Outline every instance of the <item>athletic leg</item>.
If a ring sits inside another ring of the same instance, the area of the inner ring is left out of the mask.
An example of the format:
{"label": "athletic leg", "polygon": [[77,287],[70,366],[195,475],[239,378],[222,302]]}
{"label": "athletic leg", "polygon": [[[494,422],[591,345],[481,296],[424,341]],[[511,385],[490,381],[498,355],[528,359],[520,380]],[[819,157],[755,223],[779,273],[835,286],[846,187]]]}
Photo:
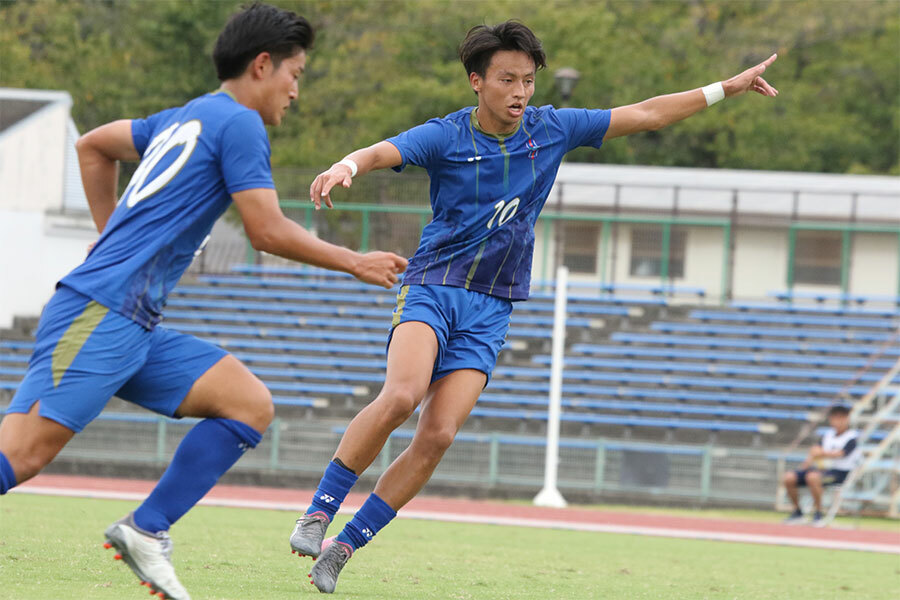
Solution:
{"label": "athletic leg", "polygon": [[453,373],[433,383],[429,391],[429,396],[422,410],[413,440],[404,452],[398,456],[378,480],[374,492],[396,511],[414,497],[428,481],[461,427],[467,419],[486,383],[486,374],[473,369],[464,369]]}
{"label": "athletic leg", "polygon": [[35,402],[28,413],[15,413],[7,414],[0,423],[0,494],[4,494],[13,487],[24,482],[33,477],[49,464],[75,434],[72,430],[52,420],[39,415],[39,402]]}
{"label": "athletic leg", "polygon": [[393,333],[388,355],[385,384],[376,399],[362,410],[351,422],[342,438],[334,456],[342,461],[347,467],[358,475],[364,472],[380,452],[390,434],[409,418],[423,399],[428,389],[438,351],[438,342],[433,328],[423,322],[407,322],[399,325]]}
{"label": "athletic leg", "polygon": [[388,350],[386,379],[380,394],[353,419],[344,434],[332,461],[327,467],[306,513],[298,519],[290,539],[292,552],[305,556],[318,557],[327,528],[357,478],[374,460],[393,431],[408,419],[427,392],[438,351],[438,341],[435,331],[427,324],[415,320],[397,325],[393,333]]}
{"label": "athletic leg", "polygon": [[107,547],[115,547],[118,554],[144,584],[170,598],[187,599],[189,595],[177,578],[171,560],[172,543],[166,531],[203,497],[248,448],[255,447],[272,418],[273,408],[268,390],[245,366],[219,348],[195,338],[161,327],[154,331],[150,355],[142,368],[117,392],[120,397],[165,415],[206,418],[186,433],[166,471],[152,492],[136,510],[113,524],[106,531]]}
{"label": "athletic leg", "polygon": [[[155,488],[134,514],[135,523],[147,532],[154,533],[167,530],[205,495],[246,450],[257,445],[273,417],[274,411],[269,390],[243,364],[227,353],[194,381],[174,412],[175,416],[205,418],[187,433],[176,451],[170,464]],[[151,384],[165,371],[157,361],[129,382],[128,389],[139,387],[142,395],[167,395],[170,391]],[[184,335],[182,339],[173,338],[167,346],[173,357],[184,353],[171,350],[175,343],[182,347],[189,345],[199,346],[206,343]],[[146,406],[148,402],[137,402]]]}
{"label": "athletic leg", "polygon": [[795,511],[800,511],[797,481],[797,474],[793,471],[789,471],[784,474],[783,481],[786,492],[794,507]]}
{"label": "athletic leg", "polygon": [[809,471],[806,476],[806,481],[811,495],[813,499],[815,513],[817,514],[821,513],[822,509],[821,500],[822,502],[823,489],[822,474],[818,471]]}

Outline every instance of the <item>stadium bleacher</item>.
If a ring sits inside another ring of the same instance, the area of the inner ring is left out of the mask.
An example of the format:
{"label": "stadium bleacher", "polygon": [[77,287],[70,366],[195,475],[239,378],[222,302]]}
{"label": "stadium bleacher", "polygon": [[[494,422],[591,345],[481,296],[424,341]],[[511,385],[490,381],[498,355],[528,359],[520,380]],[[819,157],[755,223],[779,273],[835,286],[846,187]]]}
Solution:
{"label": "stadium bleacher", "polygon": [[[571,436],[680,441],[705,443],[714,438],[736,444],[781,443],[793,438],[799,428],[841,394],[862,395],[900,355],[900,346],[894,337],[900,314],[892,308],[786,304],[777,298],[770,302],[737,302],[713,309],[669,305],[674,293],[705,299],[704,290],[677,290],[659,286],[607,286],[591,296],[576,285],[571,291],[561,420],[564,434]],[[383,380],[386,338],[396,293],[358,283],[345,275],[301,268],[237,265],[229,275],[201,275],[177,287],[168,304],[164,325],[218,343],[247,364],[272,390],[279,415],[285,418],[315,417],[337,428],[376,395]],[[530,302],[517,304],[507,344],[493,377],[466,429],[540,435],[546,424],[553,290],[536,292]],[[20,327],[0,339],[0,395],[9,395],[24,375],[32,345],[29,327]],[[119,402],[116,411],[137,410]]]}

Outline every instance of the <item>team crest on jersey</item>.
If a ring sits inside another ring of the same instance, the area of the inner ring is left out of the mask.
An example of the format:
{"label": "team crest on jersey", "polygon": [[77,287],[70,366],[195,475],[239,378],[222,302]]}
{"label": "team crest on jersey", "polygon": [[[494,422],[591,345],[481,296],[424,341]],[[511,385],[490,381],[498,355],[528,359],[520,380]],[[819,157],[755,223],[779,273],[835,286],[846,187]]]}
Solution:
{"label": "team crest on jersey", "polygon": [[530,160],[535,160],[538,154],[538,152],[541,147],[533,138],[529,138],[526,142],[526,147],[530,149],[529,156]]}

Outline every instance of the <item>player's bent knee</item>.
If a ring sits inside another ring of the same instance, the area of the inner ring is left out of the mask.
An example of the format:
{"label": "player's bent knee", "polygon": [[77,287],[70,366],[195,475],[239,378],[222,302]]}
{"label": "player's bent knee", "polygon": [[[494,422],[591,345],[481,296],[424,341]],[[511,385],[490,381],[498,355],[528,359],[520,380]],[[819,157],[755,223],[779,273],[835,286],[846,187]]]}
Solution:
{"label": "player's bent knee", "polygon": [[402,425],[414,412],[421,398],[412,388],[404,387],[396,387],[394,388],[386,388],[380,396],[379,400],[383,405],[383,413],[386,420],[395,427]]}
{"label": "player's bent knee", "polygon": [[433,427],[418,433],[417,431],[417,437],[420,441],[420,445],[428,454],[440,459],[446,451],[452,444],[456,436],[457,430],[455,426],[450,426],[446,427]]}
{"label": "player's bent knee", "polygon": [[786,472],[783,477],[783,483],[786,485],[795,485],[797,481],[796,473],[792,472]]}

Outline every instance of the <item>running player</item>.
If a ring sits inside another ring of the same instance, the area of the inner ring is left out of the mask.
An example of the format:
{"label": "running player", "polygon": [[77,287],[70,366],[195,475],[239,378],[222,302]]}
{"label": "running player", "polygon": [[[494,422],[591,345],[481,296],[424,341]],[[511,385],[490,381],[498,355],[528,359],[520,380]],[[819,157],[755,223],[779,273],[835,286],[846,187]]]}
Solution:
{"label": "running player", "polygon": [[[383,168],[403,169],[408,163],[426,168],[430,177],[433,220],[424,230],[419,248],[411,260],[397,300],[388,347],[386,380],[379,396],[352,420],[323,476],[307,513],[298,520],[289,542],[296,553],[318,557],[310,577],[321,592],[334,592],[338,575],[354,551],[367,544],[426,483],[486,386],[507,332],[513,302],[528,299],[536,222],[565,153],[580,146],[600,147],[603,141],[643,131],[656,130],[690,116],[715,102],[753,90],[767,97],[778,94],[761,76],[776,56],[726,81],[609,110],[537,108],[527,105],[535,90],[535,72],[546,65],[541,43],[527,26],[511,20],[497,25],[472,27],[458,50],[478,107],[468,107],[351,154],[315,179],[310,190],[312,202],[332,207],[330,192],[336,186],[350,187],[353,177]],[[413,441],[379,478],[374,491],[336,539],[322,548],[325,531],[351,486],[376,457],[392,431],[406,421],[421,403],[421,410]]]}
{"label": "running player", "polygon": [[[114,121],[85,134],[77,145],[86,195],[100,236],[84,263],[63,278],[41,317],[29,369],[0,426],[0,495],[37,474],[115,395],[165,416],[204,418],[184,438],[156,488],[136,510],[106,529],[107,543],[153,593],[166,598],[189,598],[172,567],[169,530],[248,449],[257,446],[274,413],[270,392],[242,363],[216,346],[158,325],[166,298],[223,212],[235,201],[249,238],[256,249],[326,268],[349,272],[366,282],[391,288],[407,261],[393,254],[376,252],[364,255],[320,241],[281,213],[270,170],[270,148],[264,125],[278,125],[297,93],[314,32],[307,20],[291,12],[258,3],[233,16],[218,37],[213,56],[222,89],[143,119]],[[141,161],[122,197],[116,202],[118,160]]]}

